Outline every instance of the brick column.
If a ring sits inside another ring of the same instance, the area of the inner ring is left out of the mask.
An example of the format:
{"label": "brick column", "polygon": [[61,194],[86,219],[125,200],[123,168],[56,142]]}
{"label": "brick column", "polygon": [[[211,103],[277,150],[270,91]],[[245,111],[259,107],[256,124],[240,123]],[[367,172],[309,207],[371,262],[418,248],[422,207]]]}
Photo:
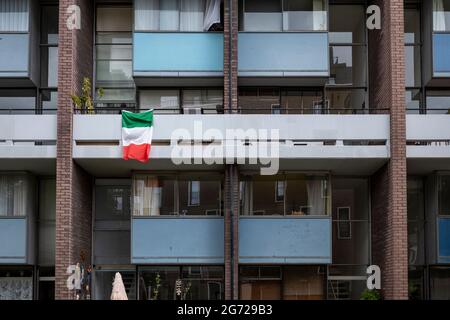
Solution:
{"label": "brick column", "polygon": [[[80,262],[82,255],[85,259],[85,263],[90,265],[91,249],[91,189],[92,185],[91,177],[72,160],[73,109],[70,95],[80,93],[83,77],[91,77],[92,73],[93,24],[93,2],[88,0],[60,0],[59,5],[59,53],[57,131],[56,190],[56,236],[55,295],[56,299],[73,299],[73,294],[66,288],[66,270],[68,266]],[[69,16],[66,11],[70,5],[78,5],[81,9],[81,30],[68,30],[66,23]]]}
{"label": "brick column", "polygon": [[[225,170],[225,188],[224,205],[225,209],[224,216],[224,242],[225,264],[225,300],[238,299],[239,294],[238,285],[238,233],[239,211],[239,180],[238,169],[236,165],[226,165]],[[225,113],[236,113],[238,108],[238,101],[237,68],[238,64],[237,55],[238,12],[238,0],[224,0],[224,107]],[[233,10],[231,16],[229,9],[230,1],[232,2]],[[232,43],[230,52],[230,37]],[[230,26],[230,17],[231,19],[231,27]]]}
{"label": "brick column", "polygon": [[[370,104],[372,108],[383,109],[387,107],[390,111],[390,144],[391,158],[388,164],[379,170],[372,178],[372,251],[373,263],[381,266],[382,276],[382,290],[385,299],[408,299],[408,263],[407,240],[407,210],[406,189],[407,179],[406,156],[406,126],[405,83],[404,74],[405,70],[404,47],[404,23],[403,0],[376,0],[371,3],[380,6],[382,14],[382,30],[369,31]],[[379,113],[387,113],[381,109]]]}

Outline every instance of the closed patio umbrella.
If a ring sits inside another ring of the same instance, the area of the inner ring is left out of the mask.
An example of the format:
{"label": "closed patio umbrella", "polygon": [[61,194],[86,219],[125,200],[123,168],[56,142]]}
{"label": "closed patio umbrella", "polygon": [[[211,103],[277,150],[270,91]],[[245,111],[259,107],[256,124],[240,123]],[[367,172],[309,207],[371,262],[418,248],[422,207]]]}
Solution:
{"label": "closed patio umbrella", "polygon": [[111,297],[111,300],[128,300],[128,299],[124,285],[121,275],[118,271],[115,275],[115,279],[114,279]]}

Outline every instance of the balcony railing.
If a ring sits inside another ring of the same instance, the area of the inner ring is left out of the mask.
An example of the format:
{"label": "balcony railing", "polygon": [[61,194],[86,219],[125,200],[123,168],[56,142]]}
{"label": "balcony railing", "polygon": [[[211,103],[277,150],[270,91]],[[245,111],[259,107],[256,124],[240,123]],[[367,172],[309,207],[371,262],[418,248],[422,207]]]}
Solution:
{"label": "balcony railing", "polygon": [[[291,115],[350,115],[367,115],[372,114],[389,113],[390,108],[368,108],[364,109],[358,108],[300,108],[270,107],[257,107],[240,107],[231,111],[232,114],[256,114]],[[180,108],[154,108],[154,114],[167,115],[193,114],[206,115],[228,114],[228,110],[225,110],[223,105],[215,105],[209,104],[207,105],[199,105],[187,106]],[[121,114],[123,110],[134,112],[146,111],[150,108],[140,108],[136,103],[97,103],[93,110],[79,109],[74,109],[75,114]]]}

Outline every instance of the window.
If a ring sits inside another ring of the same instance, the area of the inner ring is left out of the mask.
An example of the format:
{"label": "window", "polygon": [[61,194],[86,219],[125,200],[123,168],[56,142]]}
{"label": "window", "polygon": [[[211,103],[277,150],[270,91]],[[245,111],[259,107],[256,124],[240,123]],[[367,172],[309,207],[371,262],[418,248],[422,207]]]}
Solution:
{"label": "window", "polygon": [[449,31],[450,31],[450,0],[433,0],[433,30],[438,32]]}
{"label": "window", "polygon": [[343,239],[348,240],[352,238],[352,233],[350,219],[351,221],[351,209],[348,207],[341,207],[337,209],[338,227],[338,239],[345,240]]}
{"label": "window", "polygon": [[135,27],[135,31],[170,31],[193,32],[197,32],[215,30],[224,30],[221,26],[221,0],[134,0]]}
{"label": "window", "polygon": [[282,202],[284,201],[285,189],[285,181],[277,181],[275,184],[275,201],[278,202]]}
{"label": "window", "polygon": [[55,250],[56,228],[56,179],[43,179],[39,181],[39,215],[38,226],[39,230],[38,234],[39,240],[38,251],[39,249],[38,260],[39,266],[55,266]]}
{"label": "window", "polygon": [[189,206],[196,206],[200,205],[200,182],[198,181],[189,181],[189,198],[188,203],[189,201]]}
{"label": "window", "polygon": [[186,216],[218,216],[222,215],[222,185],[221,178],[215,175],[193,176],[155,176],[139,174],[133,177],[133,216],[157,216],[179,215]]}
{"label": "window", "polygon": [[424,189],[424,183],[422,179],[418,178],[409,177],[407,183],[407,203],[408,225],[408,258],[410,266],[414,266],[423,265],[425,262],[425,212]]}
{"label": "window", "polygon": [[438,180],[439,182],[438,187],[439,207],[438,214],[441,215],[449,216],[450,214],[450,176],[445,175],[441,175]]}
{"label": "window", "polygon": [[169,267],[160,266],[156,267],[145,267],[139,268],[139,300],[219,300],[223,299],[224,287],[224,272],[223,267],[215,266],[171,266]]}
{"label": "window", "polygon": [[[266,177],[258,176],[248,176],[242,177],[241,186],[241,215],[266,216],[276,215],[281,216],[323,216],[328,214],[329,190],[327,186],[327,177],[322,176],[296,175],[279,176],[271,179]],[[275,198],[273,194],[274,187],[275,185]]]}
{"label": "window", "polygon": [[416,5],[409,5],[405,7],[405,73],[406,89],[406,104],[408,113],[420,113],[422,106],[422,83],[421,79],[422,75],[421,52],[422,47],[421,40],[421,22],[420,13],[421,15],[420,7]]}
{"label": "window", "polygon": [[98,95],[98,89],[96,98],[98,107],[118,107],[120,110],[128,107],[119,103],[133,103],[135,100],[135,95],[134,82],[132,72],[132,8],[129,6],[113,6],[103,5],[97,7],[96,32],[96,88],[103,88],[103,96]]}
{"label": "window", "polygon": [[429,271],[430,283],[429,282],[430,290],[430,297],[429,295],[430,300],[450,300],[450,292],[448,289],[450,285],[450,268],[446,267],[441,267],[435,266],[437,267],[430,267]]}
{"label": "window", "polygon": [[450,91],[444,90],[430,90],[426,89],[426,108],[428,114],[450,114]]}
{"label": "window", "polygon": [[326,87],[326,105],[329,113],[346,114],[351,114],[368,113],[367,92],[367,80],[368,76],[367,65],[367,41],[365,23],[366,16],[364,6],[362,5],[330,5],[330,31],[329,35],[330,43],[330,78]]}
{"label": "window", "polygon": [[34,114],[36,106],[36,90],[30,89],[19,89],[21,90],[13,89],[0,89],[0,114],[7,114],[11,113],[22,114]]}
{"label": "window", "polygon": [[322,0],[272,0],[266,1],[248,0],[244,0],[240,2],[241,11],[240,30],[252,32],[297,31],[327,31],[327,11],[326,2]]}
{"label": "window", "polygon": [[34,206],[34,193],[31,178],[25,175],[16,175],[4,174],[0,176],[0,217],[24,217],[32,213]]}
{"label": "window", "polygon": [[0,32],[29,32],[29,0],[0,0]]}
{"label": "window", "polygon": [[41,81],[41,89],[39,93],[39,106],[38,113],[56,113],[57,109],[57,98],[58,76],[58,23],[59,13],[57,5],[45,5],[41,7],[41,35],[40,39]]}
{"label": "window", "polygon": [[333,177],[332,182],[332,227],[333,239],[332,244],[333,264],[340,265],[352,265],[367,266],[370,262],[370,243],[369,204],[369,181],[365,178],[349,178]]}
{"label": "window", "polygon": [[32,267],[16,267],[12,268],[8,267],[0,267],[0,300],[33,300],[33,271]]}
{"label": "window", "polygon": [[194,109],[204,114],[209,113],[218,114],[223,108],[223,89],[209,88],[199,88],[197,89],[162,89],[140,90],[139,93],[139,103],[140,109],[155,109],[156,113],[163,114],[179,113],[181,112],[189,114]]}

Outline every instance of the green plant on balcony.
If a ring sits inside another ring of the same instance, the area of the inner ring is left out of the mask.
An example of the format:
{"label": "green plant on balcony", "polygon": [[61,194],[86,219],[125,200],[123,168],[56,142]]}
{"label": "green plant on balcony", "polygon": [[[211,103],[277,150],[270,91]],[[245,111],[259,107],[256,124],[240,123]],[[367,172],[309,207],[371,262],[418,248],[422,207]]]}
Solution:
{"label": "green plant on balcony", "polygon": [[361,300],[381,300],[382,298],[380,292],[377,290],[372,290],[366,289],[361,295]]}
{"label": "green plant on balcony", "polygon": [[[92,89],[91,81],[88,77],[84,77],[82,85],[81,95],[77,95],[73,94],[71,96],[72,101],[76,109],[76,110],[85,111],[89,114],[94,113],[94,106],[93,99],[91,95]],[[97,96],[101,98],[104,94],[103,88],[99,88],[97,91]]]}

